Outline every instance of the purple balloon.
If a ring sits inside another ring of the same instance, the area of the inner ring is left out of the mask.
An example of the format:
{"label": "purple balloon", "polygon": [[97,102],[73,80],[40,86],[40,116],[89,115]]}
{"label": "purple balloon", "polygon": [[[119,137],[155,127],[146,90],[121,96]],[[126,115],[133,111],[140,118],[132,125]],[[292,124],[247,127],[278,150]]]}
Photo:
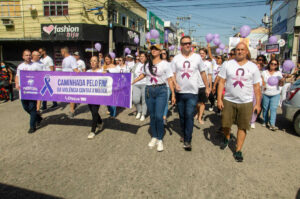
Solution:
{"label": "purple balloon", "polygon": [[146,39],[149,40],[151,39],[151,35],[149,31],[146,35]]}
{"label": "purple balloon", "polygon": [[219,38],[215,38],[213,41],[213,42],[217,47],[221,42]]}
{"label": "purple balloon", "polygon": [[217,54],[220,54],[221,53],[221,49],[219,48],[217,48],[216,51]]}
{"label": "purple balloon", "polygon": [[150,34],[152,39],[156,39],[160,37],[158,36],[160,36],[158,31],[156,29],[152,29],[151,31],[150,29]]}
{"label": "purple balloon", "polygon": [[222,42],[219,46],[220,49],[223,50],[225,49],[225,46]]}
{"label": "purple balloon", "polygon": [[278,85],[279,79],[278,81],[278,77],[274,76],[270,76],[272,77],[268,78],[267,82],[270,86],[274,86]]}
{"label": "purple balloon", "polygon": [[206,35],[206,39],[207,43],[209,43],[213,40],[214,36],[213,34],[209,33]]}
{"label": "purple balloon", "polygon": [[99,43],[95,43],[95,46],[96,50],[100,52],[101,50],[101,44]]}
{"label": "purple balloon", "polygon": [[288,72],[292,70],[295,66],[294,62],[291,60],[285,60],[283,64],[283,70],[286,72]]}
{"label": "purple balloon", "polygon": [[124,52],[128,54],[132,53],[131,52],[131,51],[128,47],[126,48],[125,48]]}
{"label": "purple balloon", "polygon": [[245,25],[240,28],[240,33],[241,37],[245,38],[249,35],[251,31],[251,27],[247,25]]}
{"label": "purple balloon", "polygon": [[269,39],[269,43],[272,44],[277,44],[278,39],[277,38],[276,36],[271,36]]}
{"label": "purple balloon", "polygon": [[109,52],[109,56],[110,55],[113,60],[116,56],[114,52]]}
{"label": "purple balloon", "polygon": [[139,38],[137,37],[134,38],[134,43],[137,44],[139,44]]}
{"label": "purple balloon", "polygon": [[218,38],[219,40],[220,36],[219,34],[214,34],[213,37],[213,39],[217,39]]}
{"label": "purple balloon", "polygon": [[137,51],[135,54],[135,56],[138,56],[139,55]]}

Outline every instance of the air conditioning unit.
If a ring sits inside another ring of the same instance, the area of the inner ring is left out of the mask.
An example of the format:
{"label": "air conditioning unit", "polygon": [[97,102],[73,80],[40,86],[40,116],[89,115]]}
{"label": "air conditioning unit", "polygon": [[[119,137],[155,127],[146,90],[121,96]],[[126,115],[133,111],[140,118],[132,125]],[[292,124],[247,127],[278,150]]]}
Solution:
{"label": "air conditioning unit", "polygon": [[13,20],[9,19],[2,19],[2,22],[4,26],[14,26],[14,24]]}

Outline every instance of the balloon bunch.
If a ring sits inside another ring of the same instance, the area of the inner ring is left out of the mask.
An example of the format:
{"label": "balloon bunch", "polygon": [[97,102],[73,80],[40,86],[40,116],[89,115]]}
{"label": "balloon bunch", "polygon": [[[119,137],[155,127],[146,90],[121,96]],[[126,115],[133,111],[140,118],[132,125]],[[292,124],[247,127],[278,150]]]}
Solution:
{"label": "balloon bunch", "polygon": [[171,51],[175,50],[175,46],[174,45],[170,45],[172,46],[169,46],[169,50]]}
{"label": "balloon bunch", "polygon": [[127,46],[124,50],[125,54],[131,54],[131,51]]}
{"label": "balloon bunch", "polygon": [[95,43],[95,47],[98,52],[102,51],[101,50],[101,46],[102,47],[100,43]]}

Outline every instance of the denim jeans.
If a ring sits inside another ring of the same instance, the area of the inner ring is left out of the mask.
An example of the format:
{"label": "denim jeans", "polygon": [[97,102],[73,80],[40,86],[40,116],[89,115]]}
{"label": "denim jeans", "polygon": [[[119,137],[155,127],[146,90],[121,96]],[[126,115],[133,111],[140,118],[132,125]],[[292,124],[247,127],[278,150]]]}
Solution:
{"label": "denim jeans", "polygon": [[194,123],[194,115],[196,104],[197,104],[198,96],[197,94],[181,94],[177,93],[177,103],[180,120],[181,130],[182,128],[182,133],[184,137],[184,141],[187,142],[191,142],[192,138],[193,127]]}
{"label": "denim jeans", "polygon": [[158,138],[156,139],[161,140],[163,139],[164,131],[163,114],[163,110],[165,109],[167,97],[167,88],[164,84],[163,86],[159,86],[155,87],[151,86],[146,86],[145,92],[146,100],[147,107],[150,115],[150,123],[151,133],[153,138]]}
{"label": "denim jeans", "polygon": [[36,128],[36,123],[38,119],[42,119],[41,118],[37,113],[36,108],[37,110],[37,101],[33,100],[21,100],[23,108],[30,116],[30,128]]}
{"label": "denim jeans", "polygon": [[[280,96],[280,94],[274,96],[270,96],[263,94],[263,99],[262,103],[263,115],[264,121],[267,125],[268,122],[270,122],[270,125],[275,126],[277,112],[277,108],[279,104]],[[269,110],[270,112],[270,119],[269,116]]]}
{"label": "denim jeans", "polygon": [[116,117],[116,106],[108,106],[108,109],[110,113],[111,118],[112,117]]}
{"label": "denim jeans", "polygon": [[167,117],[168,109],[168,105],[171,92],[170,88],[167,87],[167,97],[166,106],[164,110],[164,115],[163,116]]}

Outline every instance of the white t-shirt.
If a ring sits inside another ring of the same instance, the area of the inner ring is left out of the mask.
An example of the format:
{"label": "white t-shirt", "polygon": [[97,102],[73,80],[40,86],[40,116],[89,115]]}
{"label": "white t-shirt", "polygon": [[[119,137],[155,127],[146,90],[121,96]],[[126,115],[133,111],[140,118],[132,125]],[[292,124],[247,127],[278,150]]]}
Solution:
{"label": "white t-shirt", "polygon": [[162,61],[155,65],[153,65],[153,71],[154,75],[151,74],[149,70],[148,65],[146,65],[145,70],[145,72],[143,68],[143,74],[147,75],[146,76],[146,85],[150,85],[163,84],[167,83],[167,79],[173,76],[173,74],[172,70],[170,66],[170,63],[164,60],[162,60]]}
{"label": "white t-shirt", "polygon": [[85,72],[93,72],[102,73],[103,71],[103,70],[99,68],[98,70],[94,71],[91,69],[90,69]]}
{"label": "white t-shirt", "polygon": [[273,76],[273,77],[277,77],[278,79],[279,80],[283,78],[282,73],[279,71],[274,72],[273,75],[270,74],[268,70],[264,70],[266,71],[263,71],[261,75],[262,75],[263,80],[265,83],[265,89],[263,89],[263,94],[270,96],[272,96],[280,94],[281,91],[279,85],[275,86],[270,86],[268,83],[268,79]]}
{"label": "white t-shirt", "polygon": [[126,62],[126,67],[128,71],[129,69],[129,73],[131,71],[135,64],[135,62],[133,61],[129,62]]}
{"label": "white t-shirt", "polygon": [[130,73],[130,69],[126,66],[128,65],[123,65],[122,67],[119,65],[115,66],[117,67],[120,73]]}
{"label": "white t-shirt", "polygon": [[[133,71],[134,77],[134,79],[138,77],[142,74],[143,74],[144,68],[144,64],[140,63],[138,63],[135,69],[135,71]],[[146,85],[146,78],[143,79],[135,83],[137,85]]]}
{"label": "white t-shirt", "polygon": [[212,74],[212,82],[215,82],[216,76],[217,78],[219,71],[220,73],[221,65],[218,65],[214,59],[212,62],[213,69]]}
{"label": "white t-shirt", "polygon": [[173,72],[176,73],[176,80],[181,89],[178,93],[187,93],[198,94],[198,90],[199,86],[198,82],[199,76],[199,72],[205,71],[205,65],[201,58],[199,54],[193,53],[192,55],[187,58],[185,57],[181,54],[176,55],[173,59],[171,64]]}
{"label": "white t-shirt", "polygon": [[110,73],[120,73],[120,70],[117,66],[113,68],[109,68],[106,70]]}
{"label": "white t-shirt", "polygon": [[44,69],[42,70],[47,71],[51,71],[50,67],[53,66],[54,68],[54,64],[52,58],[48,56],[44,57],[46,58],[41,58],[40,60],[44,65]]}
{"label": "white t-shirt", "polygon": [[33,62],[32,60],[32,64],[36,66],[35,67],[39,70],[37,71],[44,71],[45,66],[44,65],[41,61],[39,61]]}
{"label": "white t-shirt", "polygon": [[86,67],[85,62],[82,60],[81,59],[77,60],[78,71],[79,70],[81,72],[83,72],[84,69],[85,71]]}
{"label": "white t-shirt", "polygon": [[69,55],[69,56],[64,58],[62,64],[62,71],[65,72],[73,72],[74,69],[78,68],[76,60],[73,56]]}
{"label": "white t-shirt", "polygon": [[218,75],[219,76],[224,79],[226,79],[226,83],[225,90],[226,88],[224,99],[225,99],[231,102],[239,104],[252,102],[253,100],[253,94],[254,92],[253,85],[260,82],[261,78],[260,73],[257,66],[253,63],[249,61],[242,66],[239,65],[236,61],[237,60],[229,60],[231,61],[224,62]]}
{"label": "white t-shirt", "polygon": [[[206,60],[204,61],[206,76],[207,74],[207,80],[208,82],[208,77],[209,73],[211,76],[213,72],[212,69],[212,63],[210,61]],[[199,88],[201,88],[205,87],[205,85],[200,74],[200,71],[199,74],[199,78],[198,80]]]}

